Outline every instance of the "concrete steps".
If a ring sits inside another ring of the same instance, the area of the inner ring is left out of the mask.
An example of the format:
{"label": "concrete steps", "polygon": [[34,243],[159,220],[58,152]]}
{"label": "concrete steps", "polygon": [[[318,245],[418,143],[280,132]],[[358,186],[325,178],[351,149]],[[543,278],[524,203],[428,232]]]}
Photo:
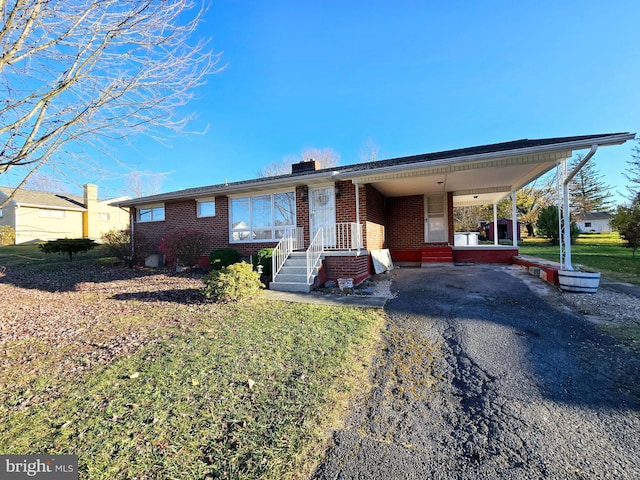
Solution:
{"label": "concrete steps", "polygon": [[268,289],[273,290],[289,292],[309,292],[318,273],[318,267],[314,269],[309,283],[307,280],[306,252],[292,252],[285,262],[283,266],[276,276],[270,284]]}

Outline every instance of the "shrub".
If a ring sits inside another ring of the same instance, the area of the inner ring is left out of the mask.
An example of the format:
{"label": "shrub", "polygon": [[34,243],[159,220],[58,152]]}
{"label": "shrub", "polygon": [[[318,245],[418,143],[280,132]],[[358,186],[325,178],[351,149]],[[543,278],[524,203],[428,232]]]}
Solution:
{"label": "shrub", "polygon": [[[553,245],[557,245],[559,242],[559,230],[558,209],[556,205],[551,205],[542,209],[540,212],[537,223],[539,235],[550,239]],[[575,241],[578,237],[580,232],[575,222],[570,222],[570,233],[571,243],[575,243]]]}
{"label": "shrub", "polygon": [[203,280],[204,285],[201,291],[205,297],[216,302],[238,302],[249,298],[256,294],[262,286],[258,273],[254,271],[252,265],[245,262],[241,262],[226,266],[219,270],[214,270],[207,275]]}
{"label": "shrub", "polygon": [[231,248],[224,248],[212,251],[210,255],[210,265],[213,270],[220,270],[233,264],[240,262],[241,258],[241,254],[236,250]]}
{"label": "shrub", "polygon": [[9,226],[0,226],[0,245],[13,245],[15,242],[15,231],[13,227]]}
{"label": "shrub", "polygon": [[198,264],[199,257],[206,251],[207,239],[206,235],[202,232],[198,231],[187,231],[181,232],[173,231],[164,235],[160,241],[159,250],[176,262],[188,267],[192,267]]}
{"label": "shrub", "polygon": [[72,261],[74,253],[85,252],[90,250],[98,246],[96,242],[90,239],[85,238],[69,239],[65,238],[51,241],[39,244],[39,248],[46,253],[67,253],[70,261]]}
{"label": "shrub", "polygon": [[119,230],[115,229],[105,233],[102,237],[103,245],[108,255],[119,259],[125,262],[130,267],[137,264],[141,264],[144,260],[151,252],[151,245],[145,236],[141,233],[135,231],[133,249],[131,245],[130,229],[125,229]]}
{"label": "shrub", "polygon": [[618,230],[621,238],[627,241],[626,247],[632,248],[632,256],[635,257],[635,253],[640,245],[640,192],[629,206],[618,206],[616,213],[611,223],[613,227]]}
{"label": "shrub", "polygon": [[254,269],[260,264],[263,268],[262,273],[264,277],[271,280],[272,272],[272,256],[273,248],[263,248],[256,253],[252,258]]}

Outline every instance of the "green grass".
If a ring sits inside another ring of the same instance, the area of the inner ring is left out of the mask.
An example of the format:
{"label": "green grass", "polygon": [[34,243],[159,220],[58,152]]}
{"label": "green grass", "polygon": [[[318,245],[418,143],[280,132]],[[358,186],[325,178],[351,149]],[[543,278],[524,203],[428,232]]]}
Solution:
{"label": "green grass", "polygon": [[[624,247],[624,242],[617,233],[610,234],[586,234],[580,235],[575,244],[571,246],[572,264],[580,264],[589,269],[599,271],[610,278],[640,285],[640,252],[634,259],[631,249]],[[520,254],[534,256],[557,262],[559,261],[559,246],[553,246],[545,239],[526,239],[519,243]]]}
{"label": "green grass", "polygon": [[[176,318],[174,324],[165,321],[153,342],[107,364],[101,364],[63,379],[58,365],[75,362],[73,344],[53,339],[6,340],[0,347],[3,376],[19,384],[0,408],[0,451],[5,454],[76,454],[79,458],[81,479],[218,479],[288,479],[307,478],[322,455],[330,429],[338,427],[351,398],[368,388],[368,369],[386,318],[381,311],[295,304],[256,299],[237,305],[130,302],[141,304],[141,315],[105,311],[111,329],[127,330],[132,324],[154,325],[148,314],[157,310],[157,319]],[[99,295],[78,293],[77,301],[80,308],[83,301],[101,302]],[[18,250],[30,263],[38,255]],[[93,339],[100,332],[86,332]]]}

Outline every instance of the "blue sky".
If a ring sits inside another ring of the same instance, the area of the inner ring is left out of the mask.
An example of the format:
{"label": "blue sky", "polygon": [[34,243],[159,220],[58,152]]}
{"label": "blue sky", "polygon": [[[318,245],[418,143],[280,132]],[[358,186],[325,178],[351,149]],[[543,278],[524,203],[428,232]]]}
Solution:
{"label": "blue sky", "polygon": [[[369,137],[378,145],[380,159],[512,140],[640,130],[640,1],[479,1],[284,1],[214,0],[201,29],[228,67],[210,78],[190,107],[199,117],[190,127],[207,133],[171,139],[169,148],[146,139],[137,140],[137,151],[120,147],[119,158],[141,170],[170,173],[162,184],[162,191],[254,178],[259,168],[310,147],[331,148],[341,154],[341,164],[358,163],[363,144]],[[623,191],[627,182],[623,175],[635,141],[621,147],[602,148],[595,157],[596,167],[614,190]],[[85,179],[101,183],[101,196],[122,194],[123,180]]]}

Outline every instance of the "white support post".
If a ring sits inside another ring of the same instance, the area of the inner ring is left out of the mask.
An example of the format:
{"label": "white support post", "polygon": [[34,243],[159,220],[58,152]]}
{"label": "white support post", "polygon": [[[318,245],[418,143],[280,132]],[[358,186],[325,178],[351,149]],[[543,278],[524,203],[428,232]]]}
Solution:
{"label": "white support post", "polygon": [[512,225],[513,233],[512,231],[513,239],[513,247],[518,247],[518,236],[519,232],[517,214],[517,192],[513,190],[512,194]]}
{"label": "white support post", "polygon": [[355,199],[356,223],[360,225],[360,216],[359,195],[359,184],[355,183],[357,184],[354,184],[355,188]]}
{"label": "white support post", "polygon": [[498,245],[499,243],[498,238],[498,234],[497,213],[497,203],[493,203],[493,220],[494,240],[494,245]]}
{"label": "white support post", "polygon": [[[357,227],[356,228],[356,232],[358,232],[360,228],[360,216],[359,195],[359,184],[355,183],[354,185],[355,187],[355,191],[356,223]],[[358,247],[357,245],[358,252],[360,251],[361,243],[362,242],[358,241]]]}

